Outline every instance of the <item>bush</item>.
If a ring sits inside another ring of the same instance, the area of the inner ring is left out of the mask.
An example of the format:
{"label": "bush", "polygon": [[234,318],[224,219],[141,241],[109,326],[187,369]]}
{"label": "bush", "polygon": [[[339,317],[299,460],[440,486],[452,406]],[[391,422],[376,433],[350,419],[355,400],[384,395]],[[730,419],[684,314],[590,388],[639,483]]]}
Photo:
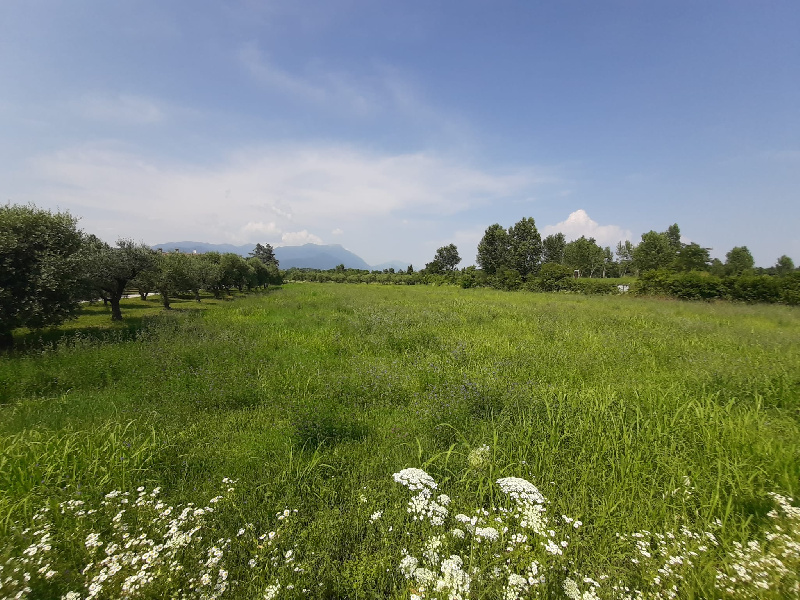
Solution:
{"label": "bush", "polygon": [[580,293],[590,295],[602,295],[619,294],[618,283],[608,281],[604,279],[599,279],[585,278],[572,280],[573,289]]}
{"label": "bush", "polygon": [[800,305],[800,272],[794,272],[780,278],[779,281],[781,296],[781,302],[791,305]]}
{"label": "bush", "polygon": [[541,266],[538,278],[530,282],[528,289],[532,291],[557,291],[574,290],[575,286],[573,278],[573,270],[563,265],[547,263]]}

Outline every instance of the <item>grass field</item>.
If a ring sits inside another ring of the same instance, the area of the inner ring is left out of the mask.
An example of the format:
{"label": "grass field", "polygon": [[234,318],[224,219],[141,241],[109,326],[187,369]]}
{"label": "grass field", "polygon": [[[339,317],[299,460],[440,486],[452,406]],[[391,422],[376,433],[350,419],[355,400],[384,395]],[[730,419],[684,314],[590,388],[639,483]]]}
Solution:
{"label": "grass field", "polygon": [[800,594],[800,515],[789,500],[800,488],[800,310],[783,306],[690,303],[633,298],[520,293],[421,286],[292,284],[265,294],[230,301],[176,302],[167,314],[153,301],[130,300],[122,306],[127,322],[112,327],[103,307],[88,307],[85,315],[57,332],[24,336],[18,353],[0,358],[0,565],[0,597],[62,598],[147,597],[513,598],[520,597],[789,597]]}

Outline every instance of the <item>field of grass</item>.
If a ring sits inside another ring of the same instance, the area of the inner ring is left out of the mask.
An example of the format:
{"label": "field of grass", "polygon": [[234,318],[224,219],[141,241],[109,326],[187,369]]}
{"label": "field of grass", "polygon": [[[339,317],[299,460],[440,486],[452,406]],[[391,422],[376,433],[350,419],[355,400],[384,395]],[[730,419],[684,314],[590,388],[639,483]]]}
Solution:
{"label": "field of grass", "polygon": [[18,353],[0,358],[0,597],[80,598],[131,597],[337,598],[696,597],[785,597],[800,593],[800,514],[786,503],[800,488],[800,310],[789,306],[690,303],[626,297],[598,297],[420,286],[291,284],[265,294],[219,302],[176,302],[174,311],[161,312],[156,301],[123,303],[127,322],[110,328],[100,306],[59,332],[25,337]]}

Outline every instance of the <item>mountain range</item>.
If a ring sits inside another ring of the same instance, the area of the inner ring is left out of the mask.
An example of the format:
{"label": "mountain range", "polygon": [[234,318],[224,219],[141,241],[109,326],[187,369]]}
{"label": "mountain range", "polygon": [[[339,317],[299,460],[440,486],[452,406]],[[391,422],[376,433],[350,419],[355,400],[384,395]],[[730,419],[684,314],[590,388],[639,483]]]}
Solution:
{"label": "mountain range", "polygon": [[[347,268],[367,270],[382,270],[392,268],[396,270],[405,270],[409,263],[395,260],[371,266],[359,256],[337,244],[323,245],[309,243],[299,246],[284,246],[274,247],[274,252],[281,269],[297,268],[332,269],[341,263]],[[153,249],[171,252],[176,250],[186,253],[204,253],[208,252],[233,253],[245,256],[254,250],[255,244],[236,245],[226,244],[215,244],[191,241],[169,242],[152,246]]]}

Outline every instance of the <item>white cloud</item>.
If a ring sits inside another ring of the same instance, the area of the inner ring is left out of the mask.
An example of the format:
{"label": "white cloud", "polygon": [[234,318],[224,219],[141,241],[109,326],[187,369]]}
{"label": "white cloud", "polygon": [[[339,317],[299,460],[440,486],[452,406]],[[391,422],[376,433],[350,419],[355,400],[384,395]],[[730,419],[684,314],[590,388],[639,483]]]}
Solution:
{"label": "white cloud", "polygon": [[333,235],[340,235],[344,233],[342,229],[340,228],[336,228],[331,231],[332,236]]}
{"label": "white cloud", "polygon": [[260,221],[256,222],[250,221],[242,228],[243,234],[276,234],[281,232],[281,229],[273,222],[264,223]]}
{"label": "white cloud", "polygon": [[288,232],[283,234],[281,240],[281,245],[292,246],[297,245],[301,245],[309,243],[318,244],[322,244],[323,240],[319,237],[310,233],[306,230],[295,232]]}
{"label": "white cloud", "polygon": [[566,220],[556,224],[545,226],[540,235],[545,236],[561,232],[570,241],[582,236],[593,237],[602,246],[614,246],[619,241],[632,239],[632,232],[616,225],[600,225],[589,217],[585,210],[580,209],[571,213]]}
{"label": "white cloud", "polygon": [[[369,262],[379,263],[391,256],[417,263],[432,256],[426,240],[455,241],[469,262],[483,228],[450,240],[453,218],[466,212],[529,196],[538,185],[552,181],[531,167],[498,172],[435,153],[388,154],[335,145],[274,145],[242,150],[214,164],[196,164],[156,161],[112,144],[88,144],[45,155],[29,161],[15,182],[26,182],[24,188],[6,190],[18,203],[32,201],[43,207],[67,209],[81,218],[81,227],[112,242],[118,237],[127,237],[153,244],[177,240],[192,240],[220,243],[262,242],[277,245],[320,241],[323,232],[342,231],[328,234],[343,239]],[[423,228],[402,223],[426,223]]]}
{"label": "white cloud", "polygon": [[253,79],[263,86],[317,105],[343,107],[360,114],[372,113],[377,107],[377,102],[373,92],[367,87],[356,82],[346,73],[316,69],[305,75],[295,75],[277,66],[263,53],[255,42],[243,44],[239,52],[239,59]]}
{"label": "white cloud", "polygon": [[91,120],[117,122],[128,124],[149,124],[158,122],[163,120],[165,116],[163,108],[152,99],[142,96],[126,94],[104,94],[97,93],[85,95],[73,104],[77,113],[83,117]]}

